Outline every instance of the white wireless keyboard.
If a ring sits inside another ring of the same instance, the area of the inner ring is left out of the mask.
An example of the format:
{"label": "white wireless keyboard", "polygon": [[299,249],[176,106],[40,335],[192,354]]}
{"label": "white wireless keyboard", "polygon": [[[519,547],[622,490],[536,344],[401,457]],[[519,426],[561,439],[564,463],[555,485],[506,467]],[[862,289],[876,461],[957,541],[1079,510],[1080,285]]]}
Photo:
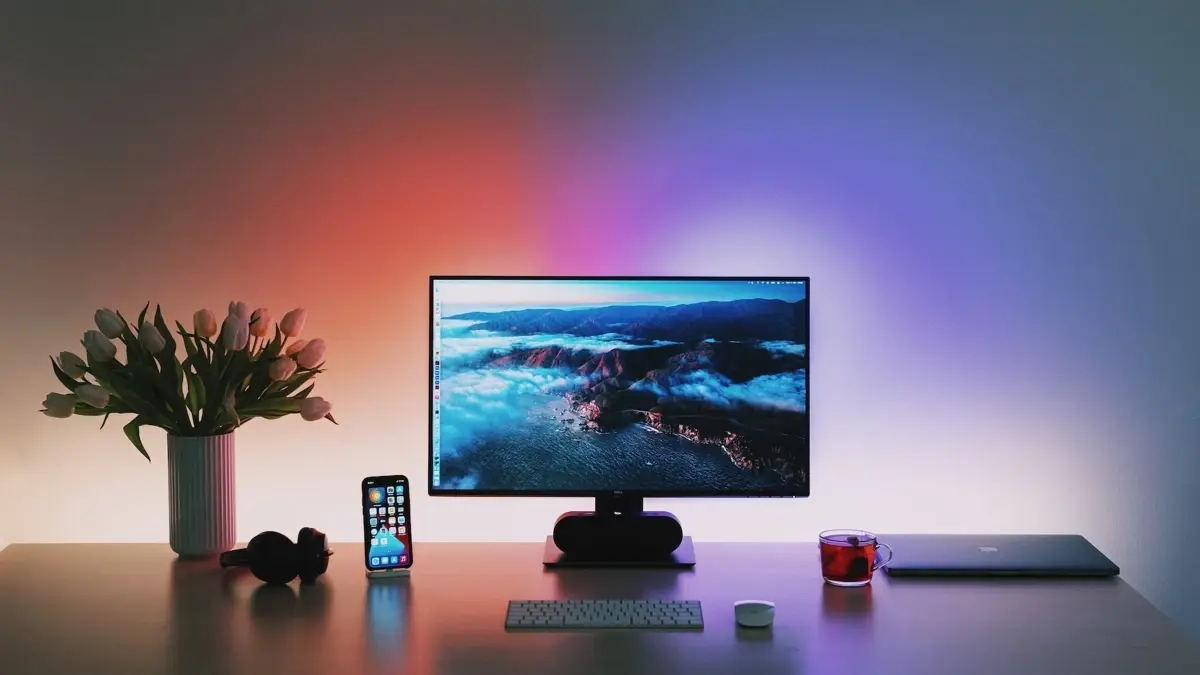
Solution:
{"label": "white wireless keyboard", "polygon": [[703,629],[701,605],[699,601],[649,600],[608,600],[536,600],[510,601],[504,627],[508,629],[605,629],[611,628],[660,629]]}

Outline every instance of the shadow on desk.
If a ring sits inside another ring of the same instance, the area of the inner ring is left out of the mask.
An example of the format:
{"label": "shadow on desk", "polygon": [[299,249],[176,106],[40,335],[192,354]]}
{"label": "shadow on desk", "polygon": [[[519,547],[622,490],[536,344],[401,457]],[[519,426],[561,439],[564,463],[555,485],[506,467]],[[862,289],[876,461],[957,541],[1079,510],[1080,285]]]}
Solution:
{"label": "shadow on desk", "polygon": [[170,564],[168,602],[168,644],[169,672],[178,673],[192,672],[195,668],[194,664],[204,663],[215,672],[233,670],[237,659],[229,647],[238,633],[249,626],[245,618],[246,606],[233,597],[229,579],[222,570],[210,561],[195,561],[175,560]]}
{"label": "shadow on desk", "polygon": [[327,632],[333,592],[330,586],[319,580],[314,584],[267,585],[260,582],[245,569],[222,569],[210,561],[174,560],[170,567],[169,617],[168,638],[172,672],[195,672],[196,665],[201,663],[212,672],[232,671],[251,650],[238,647],[270,645],[282,646],[299,635],[309,642],[319,642]]}
{"label": "shadow on desk", "polygon": [[606,599],[688,599],[677,597],[683,579],[694,576],[693,570],[657,569],[645,569],[633,571],[620,569],[546,569],[543,574],[553,577],[556,599],[573,600]]}
{"label": "shadow on desk", "polygon": [[371,653],[385,663],[403,653],[410,643],[410,633],[412,629],[413,605],[413,589],[410,577],[394,577],[369,580],[367,584],[366,611],[366,634]]}

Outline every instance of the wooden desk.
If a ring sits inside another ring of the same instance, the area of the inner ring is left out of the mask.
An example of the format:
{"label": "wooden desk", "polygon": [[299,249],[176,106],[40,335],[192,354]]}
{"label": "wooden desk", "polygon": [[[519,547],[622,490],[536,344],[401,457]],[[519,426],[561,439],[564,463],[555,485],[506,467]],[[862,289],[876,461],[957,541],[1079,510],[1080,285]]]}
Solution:
{"label": "wooden desk", "polygon": [[[418,544],[412,578],[368,583],[363,574],[359,544],[337,544],[329,573],[313,587],[269,588],[245,574],[223,575],[214,563],[178,563],[165,545],[13,545],[0,553],[0,674],[76,673],[94,675],[278,673],[282,675],[372,673],[483,675],[572,673],[667,674],[869,673],[873,675],[1106,674],[1200,674],[1200,647],[1121,580],[1019,581],[896,581],[880,575],[869,589],[836,589],[820,583],[814,544],[697,544],[698,567],[693,571],[542,571],[540,543],[523,544]],[[502,626],[508,600],[544,598],[669,598],[702,600],[706,627],[702,632],[643,631],[508,633]],[[777,602],[775,626],[763,631],[736,628],[731,615],[734,600],[761,598]]]}

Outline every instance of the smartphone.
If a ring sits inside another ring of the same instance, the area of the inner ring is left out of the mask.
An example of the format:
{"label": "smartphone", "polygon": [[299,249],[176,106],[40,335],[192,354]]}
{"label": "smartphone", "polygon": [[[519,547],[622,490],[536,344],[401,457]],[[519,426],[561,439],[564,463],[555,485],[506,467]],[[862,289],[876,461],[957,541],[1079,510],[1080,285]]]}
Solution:
{"label": "smartphone", "polygon": [[365,565],[368,572],[408,569],[413,565],[412,526],[410,516],[410,494],[408,477],[402,475],[364,477],[361,486],[364,537]]}

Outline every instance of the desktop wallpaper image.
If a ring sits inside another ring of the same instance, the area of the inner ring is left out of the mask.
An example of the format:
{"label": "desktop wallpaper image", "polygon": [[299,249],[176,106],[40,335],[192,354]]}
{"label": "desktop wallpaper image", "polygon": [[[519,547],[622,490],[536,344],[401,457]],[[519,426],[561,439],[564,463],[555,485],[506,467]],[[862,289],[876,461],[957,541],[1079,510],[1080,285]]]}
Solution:
{"label": "desktop wallpaper image", "polygon": [[699,280],[605,280],[435,279],[433,436],[435,489],[450,491],[577,492],[619,490],[666,493],[807,494],[808,467],[807,354],[807,283],[803,281]]}

